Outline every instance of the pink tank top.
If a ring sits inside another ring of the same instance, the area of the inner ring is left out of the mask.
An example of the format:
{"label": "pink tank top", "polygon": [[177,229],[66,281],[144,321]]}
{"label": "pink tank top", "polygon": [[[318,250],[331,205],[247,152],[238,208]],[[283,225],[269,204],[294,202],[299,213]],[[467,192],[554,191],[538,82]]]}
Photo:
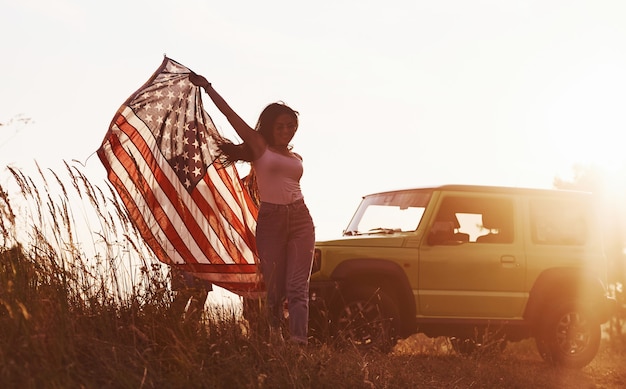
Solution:
{"label": "pink tank top", "polygon": [[301,160],[294,156],[292,157],[283,155],[273,151],[268,147],[258,159],[252,162],[255,170],[260,199],[261,201],[276,204],[289,204],[294,202],[303,198],[300,186],[300,179],[303,173],[303,165]]}

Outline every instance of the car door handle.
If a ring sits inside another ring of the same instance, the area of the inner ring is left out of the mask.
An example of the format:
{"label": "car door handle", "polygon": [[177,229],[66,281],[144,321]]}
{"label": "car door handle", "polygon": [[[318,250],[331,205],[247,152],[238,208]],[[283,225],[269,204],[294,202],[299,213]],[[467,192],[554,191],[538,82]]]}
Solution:
{"label": "car door handle", "polygon": [[503,257],[502,255],[500,259],[501,263],[509,264],[517,262],[516,261],[515,257],[510,255],[504,255]]}

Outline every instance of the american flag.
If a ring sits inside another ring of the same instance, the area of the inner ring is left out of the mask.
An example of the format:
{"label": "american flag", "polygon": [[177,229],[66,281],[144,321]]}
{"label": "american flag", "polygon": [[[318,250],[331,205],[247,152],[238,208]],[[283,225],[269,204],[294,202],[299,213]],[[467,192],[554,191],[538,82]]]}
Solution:
{"label": "american flag", "polygon": [[107,171],[109,180],[119,195],[131,219],[148,245],[160,261],[192,273],[236,293],[260,290],[261,284],[257,269],[258,260],[254,234],[256,223],[257,209],[249,193],[245,189],[234,165],[223,166],[218,159],[217,143],[221,138],[208,114],[203,109],[200,89],[189,81],[190,69],[165,56],[161,65],[148,81],[123,104],[114,117],[103,142],[97,153]]}

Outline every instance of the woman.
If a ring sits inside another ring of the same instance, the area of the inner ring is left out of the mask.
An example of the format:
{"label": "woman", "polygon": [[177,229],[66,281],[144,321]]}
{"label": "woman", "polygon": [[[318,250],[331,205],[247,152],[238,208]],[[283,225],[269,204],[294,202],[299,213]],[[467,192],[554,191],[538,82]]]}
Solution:
{"label": "woman", "polygon": [[290,340],[300,344],[306,344],[308,339],[308,293],[314,246],[314,226],[308,209],[304,202],[299,181],[303,173],[302,158],[291,150],[290,143],[298,127],[298,113],[283,103],[271,103],[261,113],[255,129],[251,128],[223,99],[203,76],[191,74],[190,81],[196,85],[202,87],[242,139],[242,144],[223,143],[220,148],[228,162],[243,161],[251,162],[256,178],[260,203],[256,231],[256,240],[261,269],[267,289],[267,299],[271,333],[280,334],[280,323],[283,316],[283,304],[285,297],[288,302]]}

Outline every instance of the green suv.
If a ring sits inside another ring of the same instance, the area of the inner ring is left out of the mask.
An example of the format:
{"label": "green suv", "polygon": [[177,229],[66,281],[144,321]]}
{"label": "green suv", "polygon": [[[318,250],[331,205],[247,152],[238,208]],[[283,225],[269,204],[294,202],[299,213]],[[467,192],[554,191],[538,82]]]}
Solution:
{"label": "green suv", "polygon": [[545,360],[562,366],[583,367],[595,357],[600,344],[601,325],[610,318],[614,303],[606,293],[606,266],[602,246],[602,239],[592,196],[587,193],[566,191],[458,185],[383,192],[365,196],[341,239],[317,242],[310,291],[311,312],[310,331],[315,337],[349,342],[363,348],[390,349],[398,339],[420,332],[430,337],[447,336],[457,351],[467,353],[482,347],[502,347],[508,342],[534,337],[539,352]]}

